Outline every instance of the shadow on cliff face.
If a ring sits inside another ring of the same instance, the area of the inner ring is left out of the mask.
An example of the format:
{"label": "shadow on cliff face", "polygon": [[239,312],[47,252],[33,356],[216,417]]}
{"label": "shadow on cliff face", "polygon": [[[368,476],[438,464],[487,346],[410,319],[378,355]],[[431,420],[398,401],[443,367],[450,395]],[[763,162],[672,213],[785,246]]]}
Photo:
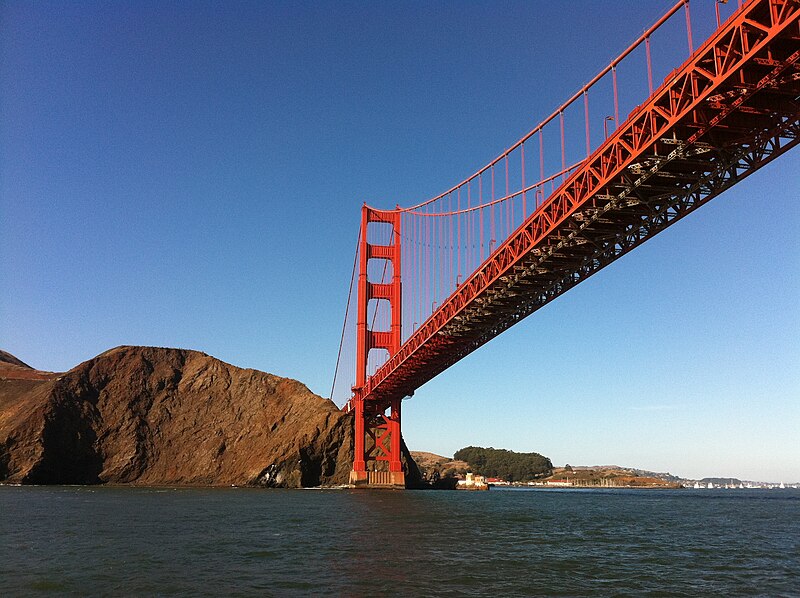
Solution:
{"label": "shadow on cliff face", "polygon": [[97,436],[89,423],[73,410],[64,410],[58,417],[47,422],[42,436],[43,446],[43,457],[30,470],[21,481],[26,484],[96,484],[101,483],[99,476],[103,468],[103,459],[97,448]]}
{"label": "shadow on cliff face", "polygon": [[14,442],[10,439],[0,445],[0,480],[4,480],[8,477],[9,473],[9,463],[11,446]]}
{"label": "shadow on cliff face", "polygon": [[99,414],[96,407],[101,389],[88,383],[85,379],[79,378],[76,385],[66,381],[57,380],[51,383],[50,398],[50,409],[44,413],[44,421],[40,437],[42,448],[41,458],[37,460],[22,479],[22,483],[31,484],[97,484],[102,482],[99,476],[103,468],[103,459],[95,430],[98,426]]}
{"label": "shadow on cliff face", "polygon": [[[331,430],[328,437],[319,439],[310,445],[301,449],[298,462],[300,470],[300,485],[304,487],[347,483],[349,476],[349,468],[351,464],[352,447],[351,432],[353,428],[352,417],[343,416]],[[347,480],[343,475],[347,471]]]}
{"label": "shadow on cliff face", "polygon": [[[254,481],[254,485],[266,487],[275,487],[298,486],[305,487],[346,485],[349,481],[349,477],[354,455],[353,441],[354,427],[353,414],[342,414],[337,423],[331,430],[327,437],[321,437],[299,451],[296,460],[291,460],[281,463],[272,463],[262,470]],[[422,482],[422,475],[403,440],[402,444],[403,464],[407,489],[430,487]],[[385,468],[385,462],[379,465]]]}

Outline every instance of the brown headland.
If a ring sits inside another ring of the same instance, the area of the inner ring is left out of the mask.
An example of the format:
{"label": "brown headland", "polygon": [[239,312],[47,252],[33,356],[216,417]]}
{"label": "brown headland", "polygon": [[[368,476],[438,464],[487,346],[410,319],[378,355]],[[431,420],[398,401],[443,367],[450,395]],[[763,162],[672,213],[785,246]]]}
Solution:
{"label": "brown headland", "polygon": [[200,352],[180,349],[124,346],[107,351],[62,374],[37,371],[4,351],[0,356],[0,482],[30,484],[239,485],[291,487],[346,484],[351,467],[353,420],[329,400],[313,394],[303,383],[260,371],[235,367]]}

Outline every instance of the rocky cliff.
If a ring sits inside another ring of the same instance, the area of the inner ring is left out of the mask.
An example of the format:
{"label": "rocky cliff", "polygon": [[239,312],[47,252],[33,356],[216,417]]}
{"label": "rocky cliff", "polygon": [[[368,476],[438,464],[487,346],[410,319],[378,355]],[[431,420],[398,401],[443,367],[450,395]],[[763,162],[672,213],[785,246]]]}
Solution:
{"label": "rocky cliff", "polygon": [[116,483],[158,485],[258,485],[291,487],[346,483],[352,462],[352,417],[341,412],[332,402],[314,394],[299,382],[255,370],[238,368],[196,351],[142,347],[117,347],[62,374],[36,371],[4,352],[0,357],[0,480],[8,483],[61,484]]}

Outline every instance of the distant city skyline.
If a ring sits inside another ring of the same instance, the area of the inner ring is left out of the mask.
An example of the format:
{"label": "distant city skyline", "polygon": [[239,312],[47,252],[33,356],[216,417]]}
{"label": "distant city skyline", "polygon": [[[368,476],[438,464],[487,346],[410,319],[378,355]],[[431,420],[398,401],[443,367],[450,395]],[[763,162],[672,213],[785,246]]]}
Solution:
{"label": "distant city skyline", "polygon": [[[0,347],[39,369],[63,371],[116,345],[137,344],[198,349],[230,363],[299,379],[323,397],[330,391],[362,202],[386,208],[421,201],[448,188],[500,153],[594,75],[675,2],[636,3],[622,1],[559,3],[337,3],[335,7],[309,3],[114,3],[4,2],[0,10],[0,278]],[[556,465],[617,465],[671,473],[685,478],[724,477],[786,483],[800,482],[800,282],[800,150],[793,150],[533,315],[421,388],[404,405],[404,437],[409,448],[448,455],[468,444],[546,454]],[[697,39],[713,27],[713,3],[691,3]],[[682,59],[678,42],[658,56],[676,67]]]}

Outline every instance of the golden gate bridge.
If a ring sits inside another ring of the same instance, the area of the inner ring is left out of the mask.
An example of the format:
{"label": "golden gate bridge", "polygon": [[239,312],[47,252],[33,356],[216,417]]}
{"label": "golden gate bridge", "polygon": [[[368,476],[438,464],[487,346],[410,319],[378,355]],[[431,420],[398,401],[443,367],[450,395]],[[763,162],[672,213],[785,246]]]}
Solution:
{"label": "golden gate bridge", "polygon": [[[350,481],[355,486],[404,487],[404,475],[401,450],[401,402],[422,385],[511,326],[800,143],[800,0],[715,1],[711,34],[698,45],[690,0],[680,0],[594,78],[503,153],[452,188],[414,206],[383,210],[364,205],[334,383],[347,381],[349,399],[344,408],[355,415],[354,460]],[[670,45],[685,45],[687,58],[656,84],[656,42],[660,39]],[[355,333],[355,371],[344,373],[341,358],[348,329]]]}

